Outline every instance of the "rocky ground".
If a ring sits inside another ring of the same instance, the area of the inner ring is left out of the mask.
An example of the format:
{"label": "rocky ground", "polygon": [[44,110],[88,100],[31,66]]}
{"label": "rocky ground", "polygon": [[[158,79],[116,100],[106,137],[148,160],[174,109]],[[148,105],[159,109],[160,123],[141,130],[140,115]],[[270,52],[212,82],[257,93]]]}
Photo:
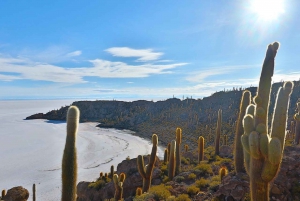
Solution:
{"label": "rocky ground", "polygon": [[[205,152],[205,157],[206,161],[197,164],[197,157],[195,151],[189,151],[182,154],[182,172],[174,177],[173,181],[169,181],[166,175],[167,169],[165,164],[157,158],[153,173],[152,186],[149,193],[142,196],[135,196],[136,188],[142,186],[142,178],[137,170],[136,159],[125,160],[118,165],[116,173],[119,174],[123,171],[126,175],[123,197],[127,200],[193,200],[197,201],[222,200],[226,201],[233,200],[250,200],[249,187],[249,177],[246,173],[242,174],[236,175],[233,168],[233,161],[230,147],[223,147],[223,153],[223,157],[213,157],[213,147],[208,147]],[[270,185],[270,200],[279,201],[296,201],[300,200],[300,146],[286,146],[280,170],[277,177]],[[94,201],[103,200],[114,197],[114,187],[113,182],[109,181],[101,187],[90,185],[96,183],[88,182],[80,182],[77,187],[78,197],[78,201]],[[229,173],[221,180],[219,174],[220,167],[226,167]]]}

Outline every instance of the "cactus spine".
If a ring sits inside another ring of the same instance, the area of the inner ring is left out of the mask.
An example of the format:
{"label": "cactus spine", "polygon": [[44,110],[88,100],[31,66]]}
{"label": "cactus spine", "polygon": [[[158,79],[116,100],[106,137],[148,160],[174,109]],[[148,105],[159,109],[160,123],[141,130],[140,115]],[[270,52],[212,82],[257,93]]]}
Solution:
{"label": "cactus spine", "polygon": [[78,128],[79,120],[79,113],[80,115],[79,109],[75,106],[70,106],[67,113],[67,131],[66,142],[63,155],[62,164],[62,201],[75,201],[76,199],[76,195],[77,175],[77,164],[76,141],[76,137]]}
{"label": "cactus spine", "polygon": [[168,166],[168,174],[169,180],[172,180],[174,178],[175,174],[175,165],[176,167],[175,158],[176,142],[175,140],[172,140],[170,148],[170,154]]}
{"label": "cactus spine", "polygon": [[33,192],[33,201],[36,201],[36,185],[34,183],[32,188]]}
{"label": "cactus spine", "polygon": [[297,146],[300,142],[300,102],[297,102],[297,112],[294,116],[295,121],[296,121],[295,136],[295,143]]}
{"label": "cactus spine", "polygon": [[198,139],[198,163],[201,163],[199,162],[204,160],[204,139],[201,135]]}
{"label": "cactus spine", "polygon": [[142,155],[138,155],[137,162],[138,170],[141,175],[143,178],[143,187],[142,191],[147,193],[151,185],[152,173],[154,166],[154,162],[155,164],[157,150],[158,140],[158,136],[155,134],[153,134],[152,137],[152,144],[153,142],[152,151],[150,157],[149,163],[146,167],[144,164],[144,160]]}
{"label": "cactus spine", "polygon": [[242,148],[241,136],[242,136],[244,132],[243,125],[243,118],[245,115],[247,106],[251,103],[251,95],[250,91],[247,90],[243,92],[240,105],[240,109],[237,123],[235,135],[235,139],[234,156],[234,165],[236,173],[239,173],[244,172],[244,165],[243,167],[244,162],[243,147]]}
{"label": "cactus spine", "polygon": [[126,174],[122,173],[121,172],[120,177],[116,174],[114,174],[113,179],[114,184],[115,188],[115,192],[114,199],[117,201],[122,200],[123,190],[123,184],[125,179],[125,175]]}
{"label": "cactus spine", "polygon": [[180,173],[181,169],[181,152],[180,148],[182,147],[180,147],[182,139],[182,132],[181,128],[177,128],[176,131],[176,162],[175,173],[176,175]]}
{"label": "cactus spine", "polygon": [[217,125],[216,132],[215,147],[215,155],[219,155],[220,139],[221,130],[222,118],[222,111],[220,108],[218,111],[218,116]]}
{"label": "cactus spine", "polygon": [[288,82],[284,83],[284,86],[279,88],[275,104],[271,126],[270,133],[268,131],[268,111],[269,107],[271,83],[274,70],[274,60],[280,43],[275,42],[275,43],[269,45],[263,65],[258,88],[257,94],[254,100],[256,106],[249,105],[247,109],[247,113],[243,120],[244,132],[242,136],[242,144],[244,149],[245,165],[250,178],[250,183],[251,201],[269,201],[269,184],[275,177],[279,169],[283,154],[286,131],[287,110],[291,93],[293,88],[293,82]]}

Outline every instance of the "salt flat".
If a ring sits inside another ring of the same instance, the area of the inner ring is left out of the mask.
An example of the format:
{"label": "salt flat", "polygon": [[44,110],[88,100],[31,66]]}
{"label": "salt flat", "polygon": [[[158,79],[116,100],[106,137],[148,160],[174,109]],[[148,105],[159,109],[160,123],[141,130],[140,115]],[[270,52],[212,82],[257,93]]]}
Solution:
{"label": "salt flat", "polygon": [[[32,189],[32,184],[35,183],[37,190],[37,200],[54,201],[60,200],[61,194],[61,164],[66,134],[66,123],[58,121],[36,120],[22,120],[26,117],[32,114],[40,112],[44,113],[62,106],[69,105],[74,101],[70,100],[31,100],[21,101],[0,101],[0,189],[7,189],[17,186],[22,186],[28,189],[31,197]],[[78,168],[78,181],[91,181],[96,179],[100,172],[109,172],[111,164],[115,166],[127,157],[133,158],[140,154],[147,154],[151,152],[152,145],[149,141],[129,134],[129,131],[122,131],[114,129],[104,129],[95,127],[98,123],[80,123],[77,140]],[[160,147],[158,155],[162,157],[163,151]]]}

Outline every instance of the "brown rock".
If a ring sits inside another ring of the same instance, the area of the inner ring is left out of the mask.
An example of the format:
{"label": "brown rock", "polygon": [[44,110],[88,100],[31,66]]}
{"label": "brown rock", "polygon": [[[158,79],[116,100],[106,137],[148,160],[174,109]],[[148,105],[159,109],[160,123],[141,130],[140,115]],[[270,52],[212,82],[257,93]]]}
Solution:
{"label": "brown rock", "polygon": [[25,201],[29,198],[29,194],[28,190],[22,187],[23,186],[17,186],[19,187],[14,187],[8,190],[6,195],[2,198],[2,200],[7,201]]}

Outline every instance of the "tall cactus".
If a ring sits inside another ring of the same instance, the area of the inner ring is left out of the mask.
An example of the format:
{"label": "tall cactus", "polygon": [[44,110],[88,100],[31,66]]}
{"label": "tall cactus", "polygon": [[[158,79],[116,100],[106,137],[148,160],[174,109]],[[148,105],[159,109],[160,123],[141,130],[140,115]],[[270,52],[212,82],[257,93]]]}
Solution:
{"label": "tall cactus", "polygon": [[295,121],[296,121],[295,136],[295,143],[297,146],[300,142],[300,102],[297,102],[297,112],[294,116]]}
{"label": "tall cactus", "polygon": [[198,139],[198,163],[201,163],[199,162],[204,160],[204,139],[201,135]]}
{"label": "tall cactus", "polygon": [[115,201],[117,201],[122,200],[123,192],[123,184],[125,180],[125,176],[126,177],[124,173],[121,173],[119,177],[116,173],[115,175],[114,173],[113,180],[115,188],[115,192],[114,197]]}
{"label": "tall cactus", "polygon": [[1,199],[3,199],[6,194],[6,190],[4,188],[1,193]]}
{"label": "tall cactus", "polygon": [[287,109],[289,105],[290,94],[291,94],[293,87],[293,82],[288,82],[284,83],[284,86],[279,88],[275,105],[271,126],[270,133],[268,131],[268,115],[270,96],[272,78],[274,70],[274,60],[280,43],[275,42],[275,43],[269,45],[263,65],[256,97],[254,99],[255,105],[249,105],[245,116],[243,120],[244,132],[241,139],[244,150],[245,166],[250,178],[250,188],[252,201],[269,201],[269,184],[275,177],[278,171],[282,159],[286,132]]}
{"label": "tall cactus", "polygon": [[152,142],[153,144],[149,162],[149,164],[145,166],[144,164],[144,160],[142,155],[138,155],[137,162],[138,170],[141,175],[143,178],[143,192],[148,192],[149,189],[151,185],[152,173],[154,166],[154,162],[155,164],[157,150],[158,142],[158,136],[155,134],[153,134],[152,137]]}
{"label": "tall cactus", "polygon": [[219,155],[220,139],[221,130],[222,118],[222,111],[220,108],[218,111],[218,115],[217,126],[216,131],[215,146],[215,155]]}
{"label": "tall cactus", "polygon": [[244,165],[244,160],[243,149],[241,141],[241,137],[243,134],[244,133],[243,124],[242,120],[245,115],[247,106],[251,103],[251,95],[250,91],[247,90],[243,92],[240,104],[240,109],[237,123],[235,135],[235,139],[234,156],[234,162],[235,172],[238,173],[244,172],[244,168],[243,163]]}
{"label": "tall cactus", "polygon": [[114,173],[114,165],[111,165],[110,172],[111,179],[113,179]]}
{"label": "tall cactus", "polygon": [[175,174],[178,175],[180,173],[181,169],[181,146],[182,136],[182,132],[181,128],[177,128],[176,131],[176,163]]}
{"label": "tall cactus", "polygon": [[170,153],[168,167],[168,174],[169,180],[172,180],[174,178],[175,174],[175,165],[176,167],[175,159],[176,143],[176,141],[174,140],[172,140],[170,148]]}
{"label": "tall cactus", "polygon": [[168,160],[168,149],[166,148],[164,152],[164,163],[167,164]]}
{"label": "tall cactus", "polygon": [[78,128],[79,121],[79,117],[80,113],[78,108],[75,106],[70,106],[67,113],[67,131],[66,142],[63,155],[62,164],[62,201],[75,201],[76,199],[76,195],[77,175],[77,164],[76,141],[76,136]]}
{"label": "tall cactus", "polygon": [[33,201],[36,201],[36,185],[34,183],[32,187],[33,195]]}

